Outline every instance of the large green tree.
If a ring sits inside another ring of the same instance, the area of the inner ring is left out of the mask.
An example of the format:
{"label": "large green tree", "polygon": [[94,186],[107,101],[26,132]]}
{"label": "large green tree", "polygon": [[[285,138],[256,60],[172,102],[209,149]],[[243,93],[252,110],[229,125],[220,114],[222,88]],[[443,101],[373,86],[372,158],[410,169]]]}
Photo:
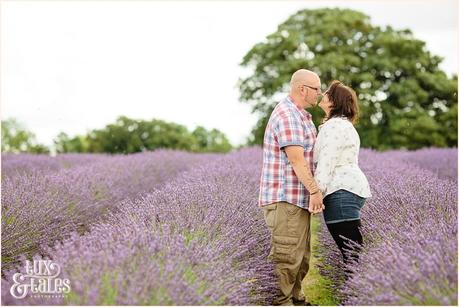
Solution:
{"label": "large green tree", "polygon": [[[244,56],[241,65],[252,69],[252,74],[239,81],[241,100],[252,105],[252,110],[260,116],[259,121],[253,129],[249,144],[262,144],[263,134],[272,109],[278,101],[280,94],[288,91],[291,74],[299,68],[306,68],[317,72],[321,78],[323,90],[331,80],[337,79],[352,87],[358,94],[360,105],[360,119],[356,127],[360,135],[362,146],[379,149],[402,148],[414,149],[426,146],[457,146],[457,74],[449,78],[439,67],[442,58],[431,54],[427,49],[424,42],[415,38],[410,30],[395,30],[389,26],[384,28],[372,25],[369,17],[360,12],[347,9],[319,9],[315,10],[301,10],[279,25],[277,31],[267,36],[265,40],[257,44]],[[317,126],[323,116],[323,112],[317,108],[309,109]]]}

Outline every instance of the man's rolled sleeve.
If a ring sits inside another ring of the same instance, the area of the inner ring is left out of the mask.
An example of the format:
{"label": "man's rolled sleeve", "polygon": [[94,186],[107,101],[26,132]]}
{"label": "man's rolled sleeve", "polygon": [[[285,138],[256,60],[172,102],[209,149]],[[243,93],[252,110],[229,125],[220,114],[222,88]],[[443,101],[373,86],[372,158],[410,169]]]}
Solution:
{"label": "man's rolled sleeve", "polygon": [[305,142],[304,130],[303,125],[300,119],[293,116],[287,116],[283,118],[280,118],[276,126],[275,132],[278,140],[279,145],[280,149],[290,145],[295,145],[304,146]]}

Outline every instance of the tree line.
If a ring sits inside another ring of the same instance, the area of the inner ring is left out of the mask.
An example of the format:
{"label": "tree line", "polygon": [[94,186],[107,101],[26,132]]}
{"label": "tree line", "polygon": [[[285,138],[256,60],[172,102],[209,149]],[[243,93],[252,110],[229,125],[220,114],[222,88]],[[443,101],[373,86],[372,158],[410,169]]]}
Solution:
{"label": "tree line", "polygon": [[[206,129],[200,125],[190,132],[185,126],[178,124],[156,119],[148,120],[138,120],[129,118],[125,116],[119,116],[114,123],[110,123],[101,129],[94,129],[83,135],[70,136],[62,131],[53,141],[55,152],[60,153],[74,152],[79,153],[110,153],[115,154],[119,153],[126,154],[163,148],[167,148],[195,152],[229,152],[233,147],[225,134],[217,129]],[[16,152],[49,153],[51,149],[37,142],[35,135],[15,119],[11,118],[1,122],[2,132],[2,152]]]}

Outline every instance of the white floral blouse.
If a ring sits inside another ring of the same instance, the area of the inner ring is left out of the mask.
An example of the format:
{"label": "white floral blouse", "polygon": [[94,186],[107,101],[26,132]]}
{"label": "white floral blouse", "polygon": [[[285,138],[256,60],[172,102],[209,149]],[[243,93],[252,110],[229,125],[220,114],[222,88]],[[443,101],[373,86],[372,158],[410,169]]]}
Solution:
{"label": "white floral blouse", "polygon": [[314,146],[313,160],[316,165],[314,176],[324,197],[338,190],[343,189],[365,198],[371,197],[370,187],[366,177],[360,169],[358,165],[358,159],[360,144],[360,138],[352,123],[344,117],[333,117],[320,126],[316,142]]}

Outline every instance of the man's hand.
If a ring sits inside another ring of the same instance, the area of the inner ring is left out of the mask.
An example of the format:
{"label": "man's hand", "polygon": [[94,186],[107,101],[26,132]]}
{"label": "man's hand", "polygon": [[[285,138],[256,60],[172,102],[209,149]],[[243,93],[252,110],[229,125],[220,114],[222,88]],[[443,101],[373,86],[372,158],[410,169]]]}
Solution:
{"label": "man's hand", "polygon": [[314,214],[319,213],[325,208],[323,204],[323,196],[320,190],[318,192],[312,195],[311,196],[310,194],[308,211]]}
{"label": "man's hand", "polygon": [[[304,155],[304,148],[301,146],[295,145],[285,146],[285,152],[290,163],[295,173],[298,178],[308,191],[314,191],[318,189],[318,187],[310,170],[309,165],[306,161]],[[309,206],[308,210],[312,213],[318,213],[322,211],[325,207],[323,205],[323,196],[320,190],[311,196],[309,202]]]}

